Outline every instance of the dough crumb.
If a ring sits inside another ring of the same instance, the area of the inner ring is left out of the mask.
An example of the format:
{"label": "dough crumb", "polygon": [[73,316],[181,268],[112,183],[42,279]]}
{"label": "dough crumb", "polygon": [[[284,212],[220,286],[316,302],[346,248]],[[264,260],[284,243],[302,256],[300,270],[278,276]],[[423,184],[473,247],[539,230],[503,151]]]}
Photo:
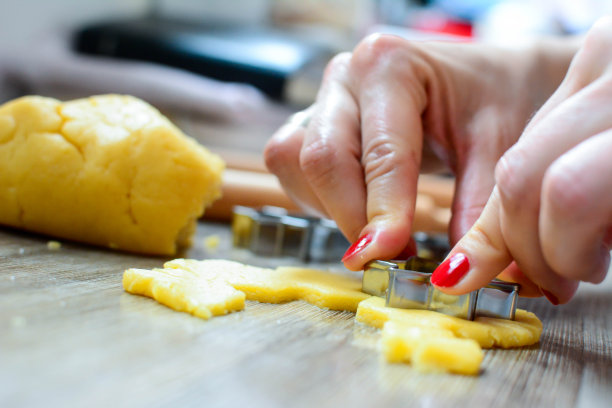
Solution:
{"label": "dough crumb", "polygon": [[215,252],[217,248],[218,249],[220,242],[220,237],[217,235],[209,235],[211,236],[207,236],[204,240],[204,246],[207,250]]}
{"label": "dough crumb", "polygon": [[62,245],[61,244],[59,241],[51,240],[47,242],[47,248],[52,251],[55,251],[60,250]]}

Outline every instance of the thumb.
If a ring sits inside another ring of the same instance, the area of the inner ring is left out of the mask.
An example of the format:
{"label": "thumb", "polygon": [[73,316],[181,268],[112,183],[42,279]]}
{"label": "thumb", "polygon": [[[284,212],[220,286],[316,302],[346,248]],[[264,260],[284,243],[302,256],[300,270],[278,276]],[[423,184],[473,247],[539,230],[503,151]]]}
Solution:
{"label": "thumb", "polygon": [[512,257],[507,248],[504,241],[499,220],[499,215],[501,206],[497,187],[495,187],[487,203],[480,216],[468,232],[459,240],[446,259],[434,272],[431,278],[433,284],[448,294],[464,294],[484,286],[510,265]]}

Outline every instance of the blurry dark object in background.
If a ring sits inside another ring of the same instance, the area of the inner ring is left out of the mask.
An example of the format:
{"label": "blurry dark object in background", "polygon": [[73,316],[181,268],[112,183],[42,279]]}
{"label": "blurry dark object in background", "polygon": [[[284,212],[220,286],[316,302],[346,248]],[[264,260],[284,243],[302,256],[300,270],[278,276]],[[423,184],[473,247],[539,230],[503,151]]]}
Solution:
{"label": "blurry dark object in background", "polygon": [[332,55],[330,51],[284,32],[263,27],[204,24],[158,18],[147,18],[135,20],[103,22],[82,27],[75,33],[73,46],[79,53],[153,62],[187,70],[208,77],[224,81],[250,84],[274,99],[301,105],[309,104],[314,100],[325,65]]}

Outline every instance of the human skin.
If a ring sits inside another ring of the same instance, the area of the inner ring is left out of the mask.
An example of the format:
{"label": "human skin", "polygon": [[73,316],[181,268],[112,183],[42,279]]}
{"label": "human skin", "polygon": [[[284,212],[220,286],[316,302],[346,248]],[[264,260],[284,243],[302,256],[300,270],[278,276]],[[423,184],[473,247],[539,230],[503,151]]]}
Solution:
{"label": "human skin", "polygon": [[[612,38],[610,20],[599,21],[584,40],[550,39],[507,50],[480,44],[414,43],[393,36],[373,35],[361,42],[352,53],[340,54],[328,65],[317,100],[305,113],[310,119],[305,127],[293,119],[275,133],[265,149],[266,163],[292,198],[308,211],[333,218],[343,232],[354,244],[343,260],[347,268],[358,271],[371,259],[392,259],[409,245],[419,172],[446,169],[455,173],[457,183],[449,231],[451,242],[456,244],[449,257],[462,253],[460,267],[435,272],[432,280],[448,293],[463,293],[484,285],[495,276],[520,283],[522,296],[546,295],[554,304],[569,301],[581,279],[595,282],[604,278],[601,271],[609,245],[612,199],[609,177],[591,177],[588,183],[578,181],[586,174],[612,173],[604,152],[611,152],[612,138],[600,134],[612,125],[612,118],[602,101],[612,90],[608,76]],[[578,48],[567,78],[563,79]],[[581,217],[572,222],[576,210]]]}
{"label": "human skin", "polygon": [[448,258],[465,257],[470,266],[457,283],[446,288],[448,293],[464,293],[482,286],[513,261],[553,304],[565,303],[574,295],[580,281],[599,283],[605,278],[609,267],[612,236],[612,112],[609,102],[612,98],[612,18],[603,18],[596,23],[586,36],[569,69],[564,81],[529,123],[517,143],[507,150],[496,165],[495,174],[496,185],[480,217],[453,249]]}

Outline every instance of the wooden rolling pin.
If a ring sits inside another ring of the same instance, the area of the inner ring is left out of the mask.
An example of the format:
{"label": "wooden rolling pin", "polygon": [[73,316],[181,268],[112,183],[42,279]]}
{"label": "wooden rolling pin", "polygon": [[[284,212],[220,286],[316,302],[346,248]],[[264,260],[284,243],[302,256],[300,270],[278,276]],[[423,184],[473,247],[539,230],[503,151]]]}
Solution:
{"label": "wooden rolling pin", "polygon": [[232,169],[226,169],[223,174],[222,197],[213,203],[212,206],[206,209],[204,217],[213,219],[226,220],[231,218],[232,213],[232,209],[235,205],[239,205],[257,208],[266,205],[282,207],[292,211],[299,211],[299,208],[286,194],[275,176],[269,173],[264,173],[251,171]]}
{"label": "wooden rolling pin", "polygon": [[[275,176],[271,174],[258,171],[241,170],[229,168],[224,172],[222,190],[222,197],[206,210],[204,217],[208,219],[223,220],[230,220],[232,213],[232,208],[236,205],[240,205],[257,208],[267,205],[282,207],[292,211],[299,212],[299,208],[286,194]],[[418,192],[414,222],[414,231],[441,232],[447,232],[454,185],[453,180],[434,176],[421,176],[418,186]]]}

